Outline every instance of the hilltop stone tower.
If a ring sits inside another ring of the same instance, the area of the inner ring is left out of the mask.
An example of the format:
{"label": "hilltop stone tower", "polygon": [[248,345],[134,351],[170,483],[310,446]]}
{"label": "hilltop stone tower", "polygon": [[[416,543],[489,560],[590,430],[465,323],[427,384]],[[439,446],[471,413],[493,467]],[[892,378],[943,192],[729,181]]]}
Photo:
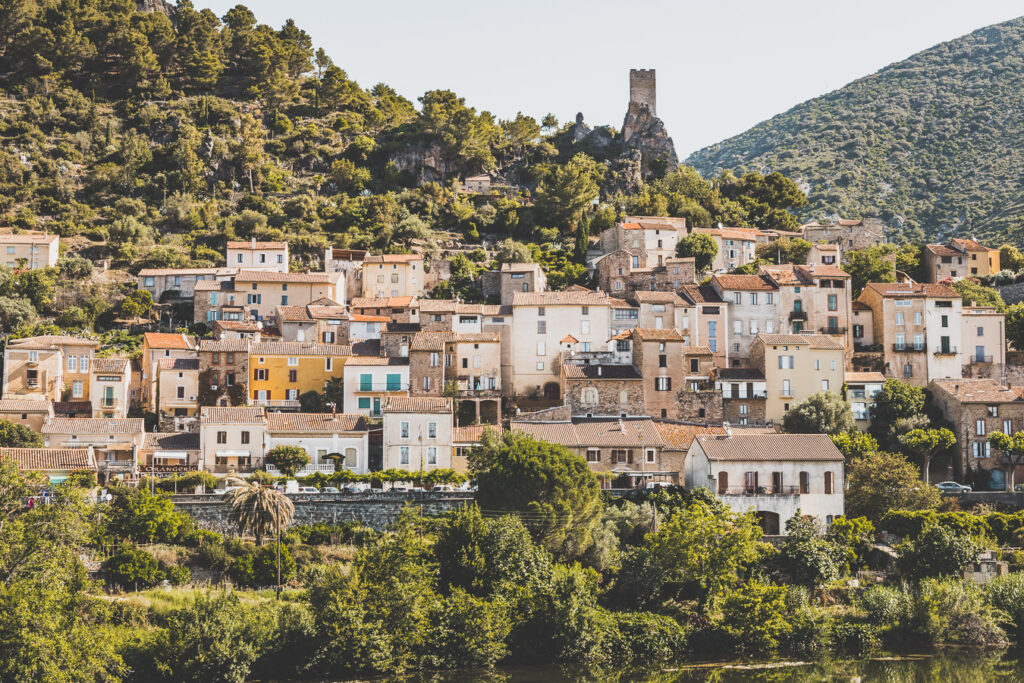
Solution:
{"label": "hilltop stone tower", "polygon": [[672,140],[668,135],[663,122],[656,116],[656,78],[654,69],[631,69],[629,74],[630,80],[630,98],[622,129],[621,138],[625,151],[638,166],[638,171],[642,177],[648,177],[654,173],[674,168],[679,164]]}
{"label": "hilltop stone tower", "polygon": [[656,116],[656,80],[655,69],[631,69],[629,74],[630,80],[629,96],[630,95],[628,112],[634,115],[638,115],[642,107],[646,106],[652,116]]}

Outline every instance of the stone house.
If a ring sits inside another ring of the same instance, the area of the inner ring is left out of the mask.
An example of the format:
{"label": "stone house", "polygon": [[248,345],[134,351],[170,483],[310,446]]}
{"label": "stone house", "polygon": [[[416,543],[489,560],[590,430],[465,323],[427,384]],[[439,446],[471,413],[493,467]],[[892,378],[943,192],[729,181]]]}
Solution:
{"label": "stone house", "polygon": [[1005,316],[993,307],[983,307],[972,305],[962,307],[962,339],[963,377],[990,378],[1000,381],[1005,373],[1006,353]]}
{"label": "stone house", "polygon": [[[675,329],[662,329],[634,328],[632,335],[632,360],[634,366],[642,377],[644,391],[643,414],[655,417],[675,419],[691,419],[680,415],[681,407],[676,398],[677,393],[689,387],[680,386],[680,381],[685,377],[684,354],[684,341],[681,333]],[[673,378],[676,384],[673,389]]]}
{"label": "stone house", "polygon": [[[296,446],[305,450],[311,461],[297,472],[296,476],[307,476],[316,472],[329,474],[343,468],[357,474],[363,474],[369,471],[369,426],[363,416],[338,413],[301,413],[267,412],[266,446],[267,452],[280,445]],[[268,463],[267,472],[276,473],[276,468]]]}
{"label": "stone house", "polygon": [[198,470],[201,458],[200,437],[199,431],[185,432],[152,432],[146,433],[143,445],[140,449],[138,457],[140,471],[158,477],[162,477]]}
{"label": "stone house", "polygon": [[730,362],[729,326],[730,318],[730,303],[723,299],[713,285],[684,285],[679,293],[691,306],[689,319],[683,318],[681,330],[688,343],[694,346],[706,346],[713,353],[716,367],[728,367]]}
{"label": "stone house", "polygon": [[452,399],[447,397],[406,397],[392,396],[387,399],[383,407],[383,469],[394,468],[420,472],[436,469],[447,469],[452,467],[453,443],[453,430]]}
{"label": "stone house", "polygon": [[65,335],[45,335],[7,341],[4,351],[3,384],[3,398],[34,398],[59,401],[66,397],[77,400],[88,400],[91,380],[90,369],[95,350],[100,346],[96,341]]}
{"label": "stone house", "polygon": [[344,295],[346,301],[350,301],[354,298],[362,296],[362,264],[368,253],[366,250],[348,249],[336,249],[328,246],[324,253],[324,271],[329,273],[338,272],[343,274],[345,285]]}
{"label": "stone house", "polygon": [[762,272],[777,286],[780,315],[785,317],[784,323],[788,331],[794,334],[808,333],[832,335],[840,339],[852,355],[852,341],[851,332],[852,306],[850,276],[838,267],[829,265],[802,265],[784,264],[762,267]]}
{"label": "stone house", "polygon": [[693,440],[686,458],[685,479],[687,488],[704,487],[714,492],[720,500],[738,512],[753,510],[761,521],[762,529],[767,536],[784,534],[787,520],[798,514],[814,517],[825,525],[844,514],[844,457],[826,434],[782,434],[768,433],[742,434],[738,429],[724,435],[697,435]]}
{"label": "stone house", "polygon": [[763,372],[755,368],[723,368],[716,371],[715,386],[722,393],[723,420],[731,425],[747,426],[752,425],[762,425],[767,423],[766,411],[767,385]]}
{"label": "stone house", "polygon": [[581,416],[621,416],[642,414],[644,403],[643,376],[631,365],[590,363],[582,364],[563,362],[561,366],[562,380],[562,391],[565,402],[570,406],[572,415]]}
{"label": "stone house", "polygon": [[362,297],[421,297],[424,293],[425,277],[423,256],[418,254],[386,254],[367,256],[362,262]]}
{"label": "stone house", "polygon": [[481,282],[483,295],[486,299],[499,301],[501,305],[510,305],[515,294],[521,292],[542,292],[547,290],[547,282],[545,273],[538,263],[505,263],[497,270],[483,273]]}
{"label": "stone house", "polygon": [[194,299],[197,282],[208,281],[216,281],[228,279],[237,273],[237,269],[216,267],[215,268],[173,269],[143,269],[138,272],[138,288],[150,292],[155,302],[162,302],[165,298],[176,300],[189,300]]}
{"label": "stone house", "polygon": [[635,327],[655,329],[675,329],[688,331],[689,325],[689,310],[693,306],[685,301],[674,291],[651,291],[639,290],[632,293],[629,298],[631,302],[639,308],[639,318]]}
{"label": "stone house", "polygon": [[947,245],[933,244],[926,245],[923,254],[925,272],[930,283],[937,283],[947,279],[959,279],[965,277],[981,277],[1000,272],[1000,251],[982,245],[972,239],[952,238]]}
{"label": "stone house", "polygon": [[198,353],[199,367],[197,393],[200,405],[230,406],[232,401],[232,394],[236,395],[236,403],[246,404],[248,395],[249,348],[252,342],[247,339],[200,340]]}
{"label": "stone house", "polygon": [[252,308],[248,303],[250,296],[248,292],[236,292],[233,278],[223,280],[205,280],[199,281],[195,284],[193,306],[193,322],[210,325],[216,321],[237,322],[243,322],[254,320]]}
{"label": "stone house", "polygon": [[39,433],[46,419],[53,417],[53,402],[39,397],[29,397],[27,398],[6,398],[0,399],[0,419],[24,425]]}
{"label": "stone house", "polygon": [[775,334],[781,318],[778,286],[763,273],[751,275],[717,275],[712,278],[710,284],[720,299],[729,301],[729,329],[724,331],[724,341],[728,347],[729,367],[749,366],[752,342],[760,334]]}
{"label": "stone house", "polygon": [[841,219],[831,223],[820,223],[816,221],[809,222],[801,226],[800,230],[804,239],[812,243],[825,242],[837,244],[841,246],[844,252],[863,249],[867,247],[886,243],[885,230],[887,226],[878,218],[866,218],[861,220]]}
{"label": "stone house", "polygon": [[632,262],[632,268],[650,268],[664,265],[666,259],[675,257],[680,233],[686,234],[685,219],[660,217],[627,217],[624,221],[601,233],[598,240],[602,253],[607,254],[623,249],[638,258]]}
{"label": "stone house", "polygon": [[215,407],[205,406],[200,409],[199,425],[202,469],[217,475],[251,472],[262,467],[265,454],[266,412],[264,407]]}
{"label": "stone house", "polygon": [[608,488],[643,488],[648,482],[659,481],[675,483],[678,472],[666,470],[660,460],[665,444],[653,421],[648,417],[602,418],[573,417],[568,419],[533,419],[529,415],[511,420],[510,428],[546,442],[560,444],[584,458],[593,471],[609,474],[609,478],[602,478],[602,486]]}
{"label": "stone house", "polygon": [[93,414],[98,417],[111,418],[126,418],[130,403],[131,371],[130,359],[109,357],[111,358],[94,358],[92,362],[89,399],[93,407]]}
{"label": "stone house", "polygon": [[54,417],[46,420],[40,432],[46,448],[94,448],[102,482],[109,481],[109,477],[116,474],[132,480],[137,473],[138,452],[143,444],[145,436],[145,427],[143,418],[74,418]]}
{"label": "stone house", "polygon": [[869,283],[860,294],[858,300],[870,307],[872,314],[873,344],[882,344],[884,374],[923,388],[932,379],[962,376],[963,363],[960,345],[962,338],[962,299],[958,293],[943,284]]}
{"label": "stone house", "polygon": [[751,366],[760,369],[765,378],[766,386],[765,418],[774,422],[781,421],[785,413],[818,392],[825,391],[839,394],[844,386],[844,346],[837,338],[825,335],[762,334],[756,338],[751,350]]}
{"label": "stone house", "polygon": [[[955,379],[933,379],[928,385],[933,403],[953,426],[957,441],[956,448],[958,457],[953,460],[953,476],[959,481],[972,481],[976,490],[1004,490],[1007,481],[1006,472],[1007,464],[1001,453],[993,452],[987,440],[994,431],[1012,435],[1024,427],[1024,402],[1019,389],[1009,389],[990,379]],[[931,467],[932,478],[946,475]],[[1017,473],[1024,473],[1024,467],[1017,467]]]}
{"label": "stone house", "polygon": [[287,242],[257,242],[254,237],[251,241],[229,241],[226,246],[226,266],[240,269],[273,271],[283,273],[289,273],[289,252]]}
{"label": "stone house", "polygon": [[419,324],[419,314],[418,303],[415,297],[409,296],[399,296],[397,297],[358,297],[349,301],[349,311],[356,314],[388,317],[393,323],[402,324]]}
{"label": "stone house", "polygon": [[143,370],[141,387],[142,393],[142,407],[151,412],[158,412],[158,377],[160,370],[160,362],[165,359],[173,359],[194,360],[198,358],[198,344],[195,338],[184,334],[158,333],[146,333],[143,338],[142,353],[142,364]]}
{"label": "stone house", "polygon": [[722,227],[716,228],[696,228],[691,232],[709,235],[716,242],[717,252],[711,266],[712,272],[721,273],[733,270],[752,262],[756,259],[756,245],[769,242],[770,235],[757,229]]}

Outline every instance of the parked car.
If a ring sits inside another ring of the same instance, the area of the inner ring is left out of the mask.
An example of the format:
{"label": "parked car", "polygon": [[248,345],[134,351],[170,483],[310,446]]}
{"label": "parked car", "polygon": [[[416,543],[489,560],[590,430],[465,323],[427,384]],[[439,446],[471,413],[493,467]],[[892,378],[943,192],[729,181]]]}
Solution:
{"label": "parked car", "polygon": [[1024,484],[1019,484],[1015,485],[1014,490],[1016,492],[1024,492]]}
{"label": "parked car", "polygon": [[350,493],[363,493],[368,492],[372,489],[369,484],[362,482],[354,482],[348,484],[343,487],[345,492]]}
{"label": "parked car", "polygon": [[341,492],[337,487],[331,486],[325,486],[319,491],[322,493],[329,493],[336,494]]}
{"label": "parked car", "polygon": [[319,489],[315,487],[311,486],[301,486],[298,491],[299,493],[310,494],[320,493]]}
{"label": "parked car", "polygon": [[945,481],[936,485],[936,488],[943,493],[965,493],[972,492],[972,487],[952,481]]}

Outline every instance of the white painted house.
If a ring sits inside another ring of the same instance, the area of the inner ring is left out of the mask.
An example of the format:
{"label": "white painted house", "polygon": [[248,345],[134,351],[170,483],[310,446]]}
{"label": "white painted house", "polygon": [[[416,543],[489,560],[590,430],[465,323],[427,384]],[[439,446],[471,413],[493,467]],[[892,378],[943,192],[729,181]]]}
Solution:
{"label": "white painted house", "polygon": [[686,456],[685,479],[687,487],[704,487],[714,491],[722,501],[737,511],[754,510],[760,518],[763,530],[769,535],[784,534],[786,522],[795,515],[813,516],[826,525],[844,513],[844,457],[826,434],[781,434],[773,433],[739,434],[734,432],[723,435],[699,435],[695,437]]}
{"label": "white painted house", "polygon": [[[268,451],[279,445],[297,446],[304,449],[310,457],[310,463],[297,472],[297,476],[306,476],[315,472],[332,473],[343,468],[354,473],[362,474],[368,472],[368,426],[363,416],[337,413],[297,413],[269,412],[267,418],[266,447]],[[277,474],[276,468],[268,463],[267,471]]]}

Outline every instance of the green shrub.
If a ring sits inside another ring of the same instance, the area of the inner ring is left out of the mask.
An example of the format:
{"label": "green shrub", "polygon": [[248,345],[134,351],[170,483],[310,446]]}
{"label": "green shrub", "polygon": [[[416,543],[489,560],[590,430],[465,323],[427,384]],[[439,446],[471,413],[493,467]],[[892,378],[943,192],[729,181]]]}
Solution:
{"label": "green shrub", "polygon": [[840,652],[853,655],[862,655],[878,649],[879,641],[876,628],[870,624],[866,624],[838,621],[832,624],[831,639],[834,648]]}
{"label": "green shrub", "polygon": [[[276,545],[266,545],[260,547],[254,552],[239,557],[230,567],[229,574],[232,579],[239,584],[246,587],[263,587],[277,585],[277,556]],[[286,545],[281,545],[281,583],[287,583],[296,575],[296,563],[294,558]]]}
{"label": "green shrub", "polygon": [[424,664],[429,668],[444,669],[484,668],[492,666],[506,656],[508,650],[506,642],[511,627],[508,605],[502,601],[490,601],[476,597],[456,588],[449,596],[436,598],[428,608],[426,615],[427,630],[424,636]]}
{"label": "green shrub", "polygon": [[994,579],[984,586],[984,592],[989,603],[1007,616],[1010,634],[1018,645],[1024,642],[1024,574],[1009,574]]}
{"label": "green shrub", "polygon": [[1007,617],[986,602],[982,589],[972,582],[959,579],[926,579],[915,593],[915,606],[911,629],[922,645],[955,645],[973,647],[1003,646],[1008,645],[1006,635],[998,623]]}
{"label": "green shrub", "polygon": [[602,644],[605,660],[618,663],[637,662],[668,662],[676,660],[686,650],[687,636],[685,629],[673,618],[648,612],[610,612],[608,616],[608,631]]}
{"label": "green shrub", "polygon": [[777,651],[783,639],[794,630],[787,618],[786,587],[751,580],[726,595],[722,602],[721,611],[721,623],[727,633],[731,636],[733,644],[738,650],[750,653],[771,653]]}
{"label": "green shrub", "polygon": [[188,567],[178,565],[174,565],[167,568],[164,572],[166,578],[171,585],[176,586],[180,586],[188,583],[191,579],[191,573]]}
{"label": "green shrub", "polygon": [[956,530],[939,522],[928,525],[915,539],[905,541],[897,546],[897,566],[903,575],[913,579],[942,576],[959,576],[967,564],[976,561],[982,547],[968,531],[965,525]]}
{"label": "green shrub", "polygon": [[157,559],[147,552],[125,544],[103,564],[103,570],[108,584],[119,586],[126,589],[133,588],[146,588],[154,586],[163,579],[163,575],[159,568]]}

